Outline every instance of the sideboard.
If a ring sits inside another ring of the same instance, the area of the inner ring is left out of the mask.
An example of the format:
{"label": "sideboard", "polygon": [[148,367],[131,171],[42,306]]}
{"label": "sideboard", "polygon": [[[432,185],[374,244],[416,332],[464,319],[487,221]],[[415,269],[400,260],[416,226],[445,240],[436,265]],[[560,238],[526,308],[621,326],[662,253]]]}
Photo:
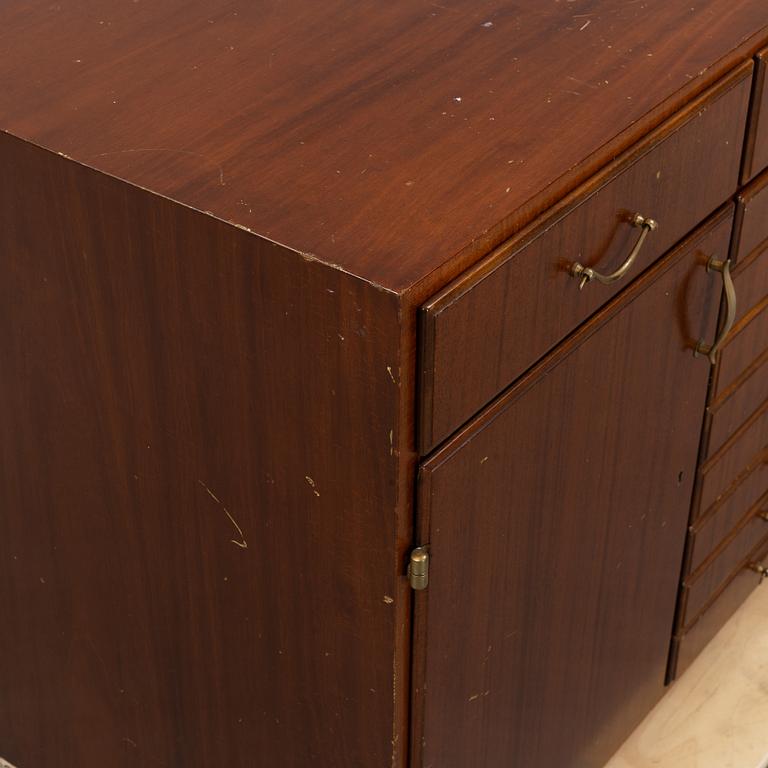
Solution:
{"label": "sideboard", "polygon": [[600,768],[768,572],[768,7],[763,0],[662,0],[310,2],[10,0],[0,7],[0,757],[18,768],[197,767],[360,768]]}

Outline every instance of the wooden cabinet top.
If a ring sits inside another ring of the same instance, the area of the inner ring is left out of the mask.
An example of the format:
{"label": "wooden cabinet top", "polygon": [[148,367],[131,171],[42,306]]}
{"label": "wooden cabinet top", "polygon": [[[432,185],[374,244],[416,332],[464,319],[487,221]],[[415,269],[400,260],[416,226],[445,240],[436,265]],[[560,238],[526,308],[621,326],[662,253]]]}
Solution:
{"label": "wooden cabinet top", "polygon": [[394,291],[402,292],[421,281],[451,276],[492,248],[759,47],[768,37],[768,6],[764,0],[574,0],[455,0],[374,2],[370,0],[207,2],[128,0],[9,0],[0,6],[0,129],[241,227]]}

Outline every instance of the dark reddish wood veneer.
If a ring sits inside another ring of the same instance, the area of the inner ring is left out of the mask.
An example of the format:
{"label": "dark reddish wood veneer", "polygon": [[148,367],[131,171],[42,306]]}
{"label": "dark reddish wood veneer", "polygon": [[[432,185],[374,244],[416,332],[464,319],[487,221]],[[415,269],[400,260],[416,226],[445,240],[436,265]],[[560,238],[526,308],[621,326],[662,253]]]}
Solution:
{"label": "dark reddish wood veneer", "polygon": [[[432,566],[430,589],[416,596],[418,663],[414,679],[418,729],[413,740],[416,767],[460,768],[466,765],[592,768],[603,763],[662,692],[709,366],[691,353],[695,338],[714,331],[719,287],[704,268],[709,254],[728,248],[732,212],[730,208],[646,274],[424,464],[420,478],[420,536],[430,547]],[[600,361],[621,361],[609,368]]]}
{"label": "dark reddish wood veneer", "polygon": [[406,743],[402,706],[408,686],[404,665],[409,594],[401,572],[404,533],[398,529],[399,359],[396,297],[207,217],[0,134],[0,362],[0,499],[0,755],[20,766],[75,768],[154,766],[341,766],[378,768],[401,761],[397,740]]}

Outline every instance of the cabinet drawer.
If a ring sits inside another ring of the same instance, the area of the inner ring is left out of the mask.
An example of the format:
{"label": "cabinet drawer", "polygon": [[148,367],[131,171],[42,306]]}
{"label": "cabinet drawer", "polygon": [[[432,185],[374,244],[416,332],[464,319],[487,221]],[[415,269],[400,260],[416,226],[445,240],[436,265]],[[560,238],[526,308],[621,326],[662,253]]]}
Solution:
{"label": "cabinet drawer", "polygon": [[708,604],[714,600],[734,573],[744,567],[751,558],[751,553],[763,543],[768,541],[768,523],[761,517],[755,514],[743,522],[739,529],[730,537],[715,559],[702,570],[687,579],[683,587],[685,616],[683,626],[689,626]]}
{"label": "cabinet drawer", "polygon": [[708,439],[707,456],[714,455],[734,432],[745,422],[754,411],[756,407],[768,393],[768,349],[748,367],[721,399],[715,400],[708,408],[708,413],[712,416]]}
{"label": "cabinet drawer", "polygon": [[[736,571],[713,603],[692,625],[677,633],[673,640],[670,670],[670,677],[676,677],[684,672],[703,649],[724,625],[737,609],[760,583],[760,576],[756,573],[744,567]],[[768,554],[768,542],[764,542],[751,554],[756,562],[764,562]]]}
{"label": "cabinet drawer", "polygon": [[753,462],[754,457],[760,455],[768,443],[768,400],[766,400],[728,440],[719,451],[706,461],[702,467],[701,500],[701,508],[706,509],[734,482],[742,470]]}
{"label": "cabinet drawer", "polygon": [[[737,302],[736,323],[741,322],[755,307],[764,304],[763,300],[768,296],[768,242],[764,241],[758,249],[742,256],[742,261],[738,262],[733,274],[737,295]],[[768,206],[763,214],[765,218],[763,222],[768,237]]]}
{"label": "cabinet drawer", "polygon": [[[727,541],[735,536],[744,521],[768,512],[768,487],[762,486],[762,496],[752,505],[745,507],[738,504],[735,498],[731,496],[731,503],[724,504],[715,514],[706,516],[693,525],[690,532],[690,555],[688,573],[695,574],[709,559],[714,559],[713,554]],[[762,519],[766,529],[768,535],[768,523]]]}
{"label": "cabinet drawer", "polygon": [[[751,65],[740,68],[617,160],[555,208],[442,291],[422,307],[420,362],[421,390],[419,445],[423,454],[447,437],[617,292],[736,191],[750,87]],[[570,273],[575,261],[608,274],[621,265],[638,239],[639,230],[629,223],[635,212],[658,220],[658,230],[649,233],[626,279],[607,286],[594,281],[579,290],[579,280]]]}
{"label": "cabinet drawer", "polygon": [[[768,245],[768,170],[737,196],[737,206],[733,255],[737,268],[735,274],[739,273],[749,256],[758,257],[757,251],[764,251]],[[768,282],[766,277],[768,256],[764,256],[761,261],[761,275],[756,275],[753,269],[751,279],[758,279],[762,288],[762,294],[743,304],[744,307],[752,306],[768,292]]]}
{"label": "cabinet drawer", "polygon": [[737,202],[732,253],[737,259],[733,274],[737,303],[734,327],[724,346],[716,367],[712,399],[708,407],[709,421],[704,457],[713,456],[737,429],[741,426],[768,395],[768,270],[768,172],[753,186],[751,191],[740,196]]}
{"label": "cabinet drawer", "polygon": [[751,179],[763,169],[768,167],[768,88],[766,84],[766,68],[768,64],[768,48],[757,54],[755,66],[755,83],[746,143],[742,181],[745,182]]}
{"label": "cabinet drawer", "polygon": [[[768,488],[768,449],[764,449],[755,455],[730,483],[713,496],[711,492],[707,493],[708,505],[702,504],[696,508],[701,511],[694,515],[694,520],[707,516],[718,514],[727,506],[740,510],[747,510]],[[701,502],[706,499],[702,495]]]}
{"label": "cabinet drawer", "polygon": [[735,386],[737,381],[768,347],[768,297],[749,311],[734,327],[721,350],[715,372],[715,383],[713,389],[713,397],[718,398]]}

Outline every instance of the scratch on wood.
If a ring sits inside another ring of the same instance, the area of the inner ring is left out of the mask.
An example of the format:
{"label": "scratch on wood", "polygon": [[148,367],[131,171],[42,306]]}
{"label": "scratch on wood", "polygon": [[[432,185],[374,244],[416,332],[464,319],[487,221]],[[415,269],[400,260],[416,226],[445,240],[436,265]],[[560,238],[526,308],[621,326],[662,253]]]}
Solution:
{"label": "scratch on wood", "polygon": [[392,382],[396,384],[397,382],[394,376],[391,366],[387,366],[387,370],[392,381]]}
{"label": "scratch on wood", "polygon": [[223,510],[234,527],[237,531],[240,537],[239,541],[235,539],[231,539],[231,542],[242,549],[247,549],[248,545],[241,528],[230,512],[213,492],[203,481],[198,479],[199,484],[207,493]]}
{"label": "scratch on wood", "polygon": [[318,497],[320,497],[320,494],[316,487],[315,481],[309,476],[305,476],[305,479],[312,489],[314,494]]}
{"label": "scratch on wood", "polygon": [[224,170],[222,165],[210,159],[202,154],[186,150],[166,148],[138,148],[134,149],[119,150],[102,153],[96,155],[93,157],[104,157],[124,154],[139,153],[160,153],[179,154],[194,157],[205,160],[208,163],[214,164],[217,167],[219,175],[219,183],[222,187],[226,185],[224,178]]}
{"label": "scratch on wood", "polygon": [[471,702],[477,700],[482,697],[486,697],[490,694],[490,690],[487,690],[487,691],[480,693],[475,694],[469,697],[468,701]]}

